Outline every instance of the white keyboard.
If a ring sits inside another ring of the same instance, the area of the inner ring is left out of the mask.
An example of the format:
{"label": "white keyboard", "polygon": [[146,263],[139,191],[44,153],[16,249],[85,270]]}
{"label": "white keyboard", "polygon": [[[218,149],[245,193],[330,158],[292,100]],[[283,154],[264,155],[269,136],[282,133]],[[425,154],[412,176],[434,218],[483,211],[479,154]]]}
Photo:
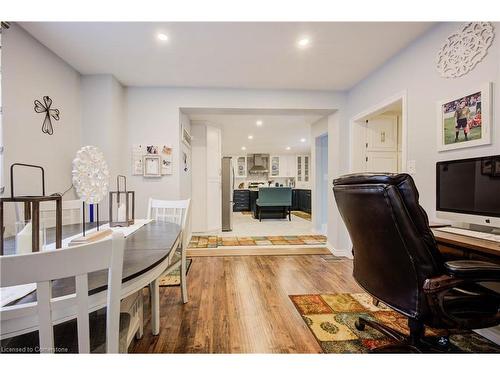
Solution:
{"label": "white keyboard", "polygon": [[438,228],[434,229],[437,230],[449,233],[467,236],[470,237],[496,242],[500,242],[500,235],[498,235],[486,233],[470,230],[452,227],[442,227]]}

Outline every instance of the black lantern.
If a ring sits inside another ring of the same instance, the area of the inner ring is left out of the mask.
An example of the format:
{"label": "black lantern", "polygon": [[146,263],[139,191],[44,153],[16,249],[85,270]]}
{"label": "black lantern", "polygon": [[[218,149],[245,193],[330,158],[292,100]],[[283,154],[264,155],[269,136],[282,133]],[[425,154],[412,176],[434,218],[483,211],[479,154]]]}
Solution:
{"label": "black lantern", "polygon": [[[135,210],[135,191],[127,191],[126,182],[126,177],[122,175],[117,175],[117,191],[109,191],[109,223],[110,227],[120,227],[129,226],[134,224]],[[124,188],[122,191],[120,188],[120,179],[123,179]]]}

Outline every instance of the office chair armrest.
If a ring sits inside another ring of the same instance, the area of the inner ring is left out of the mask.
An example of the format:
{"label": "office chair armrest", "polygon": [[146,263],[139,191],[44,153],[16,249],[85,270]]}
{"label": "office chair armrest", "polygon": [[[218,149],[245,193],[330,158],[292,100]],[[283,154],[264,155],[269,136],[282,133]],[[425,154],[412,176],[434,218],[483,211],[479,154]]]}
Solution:
{"label": "office chair armrest", "polygon": [[493,263],[481,261],[463,260],[459,260],[455,261],[450,261],[445,263],[446,274],[438,276],[425,280],[423,288],[425,293],[436,293],[451,289],[459,286],[460,284],[473,282],[500,281],[500,265]]}
{"label": "office chair armrest", "polygon": [[445,268],[448,275],[459,278],[465,279],[496,280],[500,280],[500,265],[493,263],[483,261],[465,260],[456,260],[454,261],[449,261],[445,263]]}

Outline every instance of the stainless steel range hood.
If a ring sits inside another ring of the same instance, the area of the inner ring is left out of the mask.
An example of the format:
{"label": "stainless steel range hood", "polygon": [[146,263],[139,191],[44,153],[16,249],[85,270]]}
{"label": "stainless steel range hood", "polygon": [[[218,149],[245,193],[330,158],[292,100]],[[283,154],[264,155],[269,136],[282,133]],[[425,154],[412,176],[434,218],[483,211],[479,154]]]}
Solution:
{"label": "stainless steel range hood", "polygon": [[253,154],[253,166],[250,168],[249,173],[254,174],[264,173],[268,173],[268,167],[269,155],[267,154]]}

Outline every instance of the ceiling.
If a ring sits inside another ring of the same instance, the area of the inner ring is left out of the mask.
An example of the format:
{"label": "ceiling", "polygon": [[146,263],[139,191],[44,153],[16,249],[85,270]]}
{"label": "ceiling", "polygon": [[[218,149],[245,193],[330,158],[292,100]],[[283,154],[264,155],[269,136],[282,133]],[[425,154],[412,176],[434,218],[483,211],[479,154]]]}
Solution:
{"label": "ceiling", "polygon": [[[270,22],[266,23],[250,22],[246,23],[200,22],[173,23],[117,22],[21,22],[20,25],[37,39],[83,74],[112,74],[125,85],[142,86],[223,87],[227,88],[344,90],[350,88],[434,25],[428,22],[360,22],[286,23]],[[299,48],[296,41],[306,36],[311,42],[306,48]],[[164,42],[158,40],[157,33],[165,33],[170,40]]]}
{"label": "ceiling", "polygon": [[[301,113],[289,114],[282,112],[260,114],[256,112],[248,113],[243,112],[239,113],[226,114],[222,113],[216,114],[212,112],[206,113],[199,111],[182,111],[188,114],[192,121],[207,121],[212,125],[222,128],[222,151],[224,155],[242,155],[252,153],[287,154],[298,154],[309,153],[311,144],[310,135],[310,125],[327,115],[319,110],[305,110]],[[259,119],[263,124],[259,127],[256,123]],[[252,140],[247,139],[249,135],[253,136]],[[302,137],[306,142],[301,142]],[[247,150],[242,150],[243,145]],[[287,146],[291,149],[286,150]]]}

